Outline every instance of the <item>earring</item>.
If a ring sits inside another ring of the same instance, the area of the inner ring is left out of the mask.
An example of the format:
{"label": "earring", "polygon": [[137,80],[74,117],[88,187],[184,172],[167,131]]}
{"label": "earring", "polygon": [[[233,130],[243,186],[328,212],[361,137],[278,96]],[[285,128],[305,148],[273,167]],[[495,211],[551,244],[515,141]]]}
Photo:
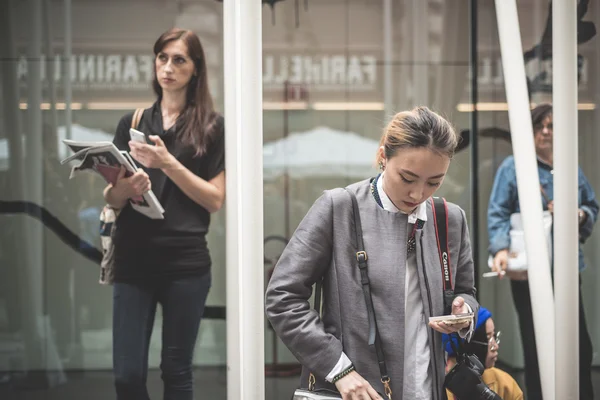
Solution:
{"label": "earring", "polygon": [[380,170],[384,170],[385,169],[384,165],[382,161],[379,161],[379,168]]}

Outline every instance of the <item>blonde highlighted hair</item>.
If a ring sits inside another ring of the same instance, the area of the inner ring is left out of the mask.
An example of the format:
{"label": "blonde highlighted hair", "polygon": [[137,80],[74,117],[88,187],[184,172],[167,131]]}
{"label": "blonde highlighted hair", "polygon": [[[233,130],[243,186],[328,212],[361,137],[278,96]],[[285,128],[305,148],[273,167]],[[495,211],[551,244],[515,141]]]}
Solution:
{"label": "blonde highlighted hair", "polygon": [[[440,154],[452,158],[459,141],[459,137],[451,124],[445,119],[438,114],[425,107],[417,107],[412,110],[400,112],[396,114],[386,127],[380,141],[380,146],[384,146],[384,153],[385,159],[389,159],[395,155],[398,149],[407,148],[418,148],[425,147]],[[384,160],[379,151],[376,158],[376,163],[379,164]]]}

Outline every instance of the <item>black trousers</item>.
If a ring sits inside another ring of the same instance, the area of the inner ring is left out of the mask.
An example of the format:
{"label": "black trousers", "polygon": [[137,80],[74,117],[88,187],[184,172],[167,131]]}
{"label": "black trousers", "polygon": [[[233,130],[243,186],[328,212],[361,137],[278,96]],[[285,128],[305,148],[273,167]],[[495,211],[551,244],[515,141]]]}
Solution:
{"label": "black trousers", "polygon": [[[513,299],[518,315],[522,342],[523,346],[525,366],[525,382],[526,388],[525,392],[528,400],[542,400],[542,394],[537,354],[530,294],[528,281],[513,281],[511,283],[511,288]],[[579,338],[580,348],[579,357],[580,373],[580,400],[594,400],[591,370],[593,351],[592,344],[587,327],[581,293],[581,281],[580,279],[579,294]],[[554,349],[539,349],[542,351],[554,351]]]}
{"label": "black trousers", "polygon": [[151,400],[146,386],[149,347],[157,305],[161,304],[163,314],[161,363],[160,367],[164,384],[163,400],[193,400],[192,361],[200,323],[203,314],[205,303],[211,284],[211,273],[201,276],[168,280],[131,283],[115,283],[113,290],[113,359],[117,400]]}

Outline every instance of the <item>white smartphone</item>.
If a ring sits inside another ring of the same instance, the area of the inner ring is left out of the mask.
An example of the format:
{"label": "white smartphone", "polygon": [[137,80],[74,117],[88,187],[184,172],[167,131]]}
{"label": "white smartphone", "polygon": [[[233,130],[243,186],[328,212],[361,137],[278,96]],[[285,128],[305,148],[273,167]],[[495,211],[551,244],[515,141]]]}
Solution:
{"label": "white smartphone", "polygon": [[141,143],[145,144],[147,143],[145,134],[144,133],[132,128],[130,128],[129,133],[130,133],[130,137],[132,141]]}

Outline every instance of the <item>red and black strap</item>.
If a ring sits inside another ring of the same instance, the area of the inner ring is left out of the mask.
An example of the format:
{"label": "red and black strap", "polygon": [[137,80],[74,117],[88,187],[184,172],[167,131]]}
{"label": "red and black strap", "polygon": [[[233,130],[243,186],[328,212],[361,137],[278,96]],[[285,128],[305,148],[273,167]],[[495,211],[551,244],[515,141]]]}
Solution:
{"label": "red and black strap", "polygon": [[450,255],[448,241],[448,210],[445,198],[431,198],[432,206],[432,210],[434,218],[434,223],[440,261],[442,268],[442,277],[445,309],[449,312],[451,312],[451,305],[454,298],[454,291],[452,281],[452,276]]}

